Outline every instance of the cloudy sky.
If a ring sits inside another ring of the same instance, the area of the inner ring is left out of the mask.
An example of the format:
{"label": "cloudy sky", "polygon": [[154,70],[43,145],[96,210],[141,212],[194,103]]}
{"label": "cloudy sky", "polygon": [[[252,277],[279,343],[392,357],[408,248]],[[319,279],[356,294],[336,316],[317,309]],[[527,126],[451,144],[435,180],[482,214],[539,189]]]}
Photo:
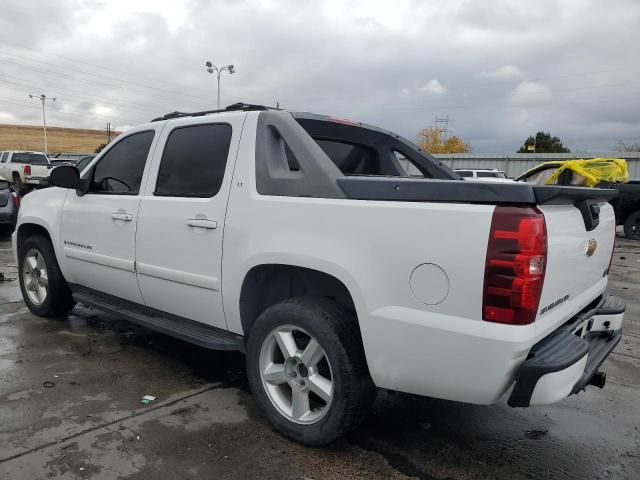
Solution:
{"label": "cloudy sky", "polygon": [[449,130],[470,142],[476,153],[506,153],[515,151],[527,136],[539,130],[550,131],[576,152],[608,151],[619,141],[640,142],[640,0],[433,0],[429,1],[303,0],[56,0],[3,0],[0,18],[0,123],[40,124],[40,104],[26,95],[45,93],[58,99],[46,108],[50,125],[101,128],[110,120],[116,129],[125,129],[170,111],[215,108],[215,77],[207,73],[203,63],[235,64],[238,73],[222,77],[222,105],[240,101],[280,105],[288,109],[330,114],[379,125],[415,140],[418,129],[432,125],[435,116],[450,118]]}

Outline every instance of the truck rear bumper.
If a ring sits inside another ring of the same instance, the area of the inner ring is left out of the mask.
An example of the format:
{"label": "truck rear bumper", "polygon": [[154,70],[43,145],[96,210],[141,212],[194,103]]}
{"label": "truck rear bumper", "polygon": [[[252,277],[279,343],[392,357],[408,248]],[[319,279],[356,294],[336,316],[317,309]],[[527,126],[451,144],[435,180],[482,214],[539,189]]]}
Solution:
{"label": "truck rear bumper", "polygon": [[600,366],[620,341],[622,334],[622,322],[625,310],[625,303],[615,296],[604,296],[595,306],[582,313],[533,346],[528,356],[516,373],[516,382],[508,401],[511,407],[526,407],[532,405],[544,405],[556,402],[571,394],[577,393],[590,384],[595,383],[602,387],[604,383],[604,375],[595,376]]}
{"label": "truck rear bumper", "polygon": [[39,186],[47,186],[48,184],[48,178],[44,177],[25,177],[25,184]]}

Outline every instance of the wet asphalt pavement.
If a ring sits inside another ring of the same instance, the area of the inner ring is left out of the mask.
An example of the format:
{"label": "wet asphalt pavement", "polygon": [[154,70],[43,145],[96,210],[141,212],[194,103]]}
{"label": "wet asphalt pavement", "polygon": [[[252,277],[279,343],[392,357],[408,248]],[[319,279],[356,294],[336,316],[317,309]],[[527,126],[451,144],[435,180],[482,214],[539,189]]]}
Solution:
{"label": "wet asphalt pavement", "polygon": [[[248,390],[241,354],[211,352],[135,326],[119,319],[78,305],[67,319],[47,320],[32,316],[21,300],[8,241],[0,241],[0,269],[8,280],[0,283],[0,479],[193,479],[202,478],[265,479],[402,478],[437,479],[640,479],[640,243],[618,238],[609,290],[627,301],[624,338],[604,365],[608,383],[603,391],[594,388],[549,407],[510,409],[505,398],[494,406],[476,406],[380,391],[374,411],[357,431],[325,448],[305,448],[276,434],[259,412]],[[146,394],[158,397],[146,406],[140,401]]]}

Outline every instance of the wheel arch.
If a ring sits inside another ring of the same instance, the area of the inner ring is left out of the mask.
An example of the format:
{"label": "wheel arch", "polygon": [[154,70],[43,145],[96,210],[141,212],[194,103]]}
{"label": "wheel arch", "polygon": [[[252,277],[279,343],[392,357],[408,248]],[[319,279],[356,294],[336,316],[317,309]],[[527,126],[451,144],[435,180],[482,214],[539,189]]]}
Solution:
{"label": "wheel arch", "polygon": [[617,224],[624,224],[629,216],[636,212],[640,212],[640,199],[636,201],[634,201],[624,205],[620,210],[620,214]]}
{"label": "wheel arch", "polygon": [[19,259],[21,249],[25,241],[29,238],[35,235],[41,235],[48,239],[51,243],[55,250],[55,244],[51,235],[48,229],[44,226],[38,223],[26,222],[28,223],[21,223],[17,229],[16,246],[16,254]]}
{"label": "wheel arch", "polygon": [[246,274],[243,280],[239,298],[239,312],[243,333],[247,335],[258,316],[267,308],[286,299],[302,296],[314,296],[331,298],[339,304],[354,313],[354,319],[358,324],[356,303],[353,295],[344,282],[334,275],[315,269],[297,265],[277,263],[264,263],[253,266]]}

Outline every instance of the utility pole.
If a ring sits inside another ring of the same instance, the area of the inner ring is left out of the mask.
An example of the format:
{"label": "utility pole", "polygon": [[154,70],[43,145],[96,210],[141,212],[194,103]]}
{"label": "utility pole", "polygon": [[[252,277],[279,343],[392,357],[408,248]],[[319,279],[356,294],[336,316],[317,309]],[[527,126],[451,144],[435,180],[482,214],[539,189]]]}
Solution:
{"label": "utility pole", "polygon": [[445,117],[441,117],[435,116],[434,125],[435,129],[442,135],[441,140],[446,141],[448,137],[449,115]]}
{"label": "utility pole", "polygon": [[208,60],[205,64],[206,69],[210,74],[217,73],[217,109],[220,110],[220,81],[221,73],[226,70],[230,75],[235,73],[234,65],[232,64],[222,67],[218,67]]}
{"label": "utility pole", "polygon": [[105,143],[109,144],[111,141],[111,135],[112,129],[111,131],[111,126],[110,122],[107,122],[106,125],[106,130],[107,142]]}
{"label": "utility pole", "polygon": [[30,99],[36,98],[40,100],[42,104],[43,118],[44,142],[44,153],[47,154],[48,152],[46,122],[45,104],[46,100],[56,101],[56,97],[48,97],[44,94],[39,95],[35,95],[29,94]]}

